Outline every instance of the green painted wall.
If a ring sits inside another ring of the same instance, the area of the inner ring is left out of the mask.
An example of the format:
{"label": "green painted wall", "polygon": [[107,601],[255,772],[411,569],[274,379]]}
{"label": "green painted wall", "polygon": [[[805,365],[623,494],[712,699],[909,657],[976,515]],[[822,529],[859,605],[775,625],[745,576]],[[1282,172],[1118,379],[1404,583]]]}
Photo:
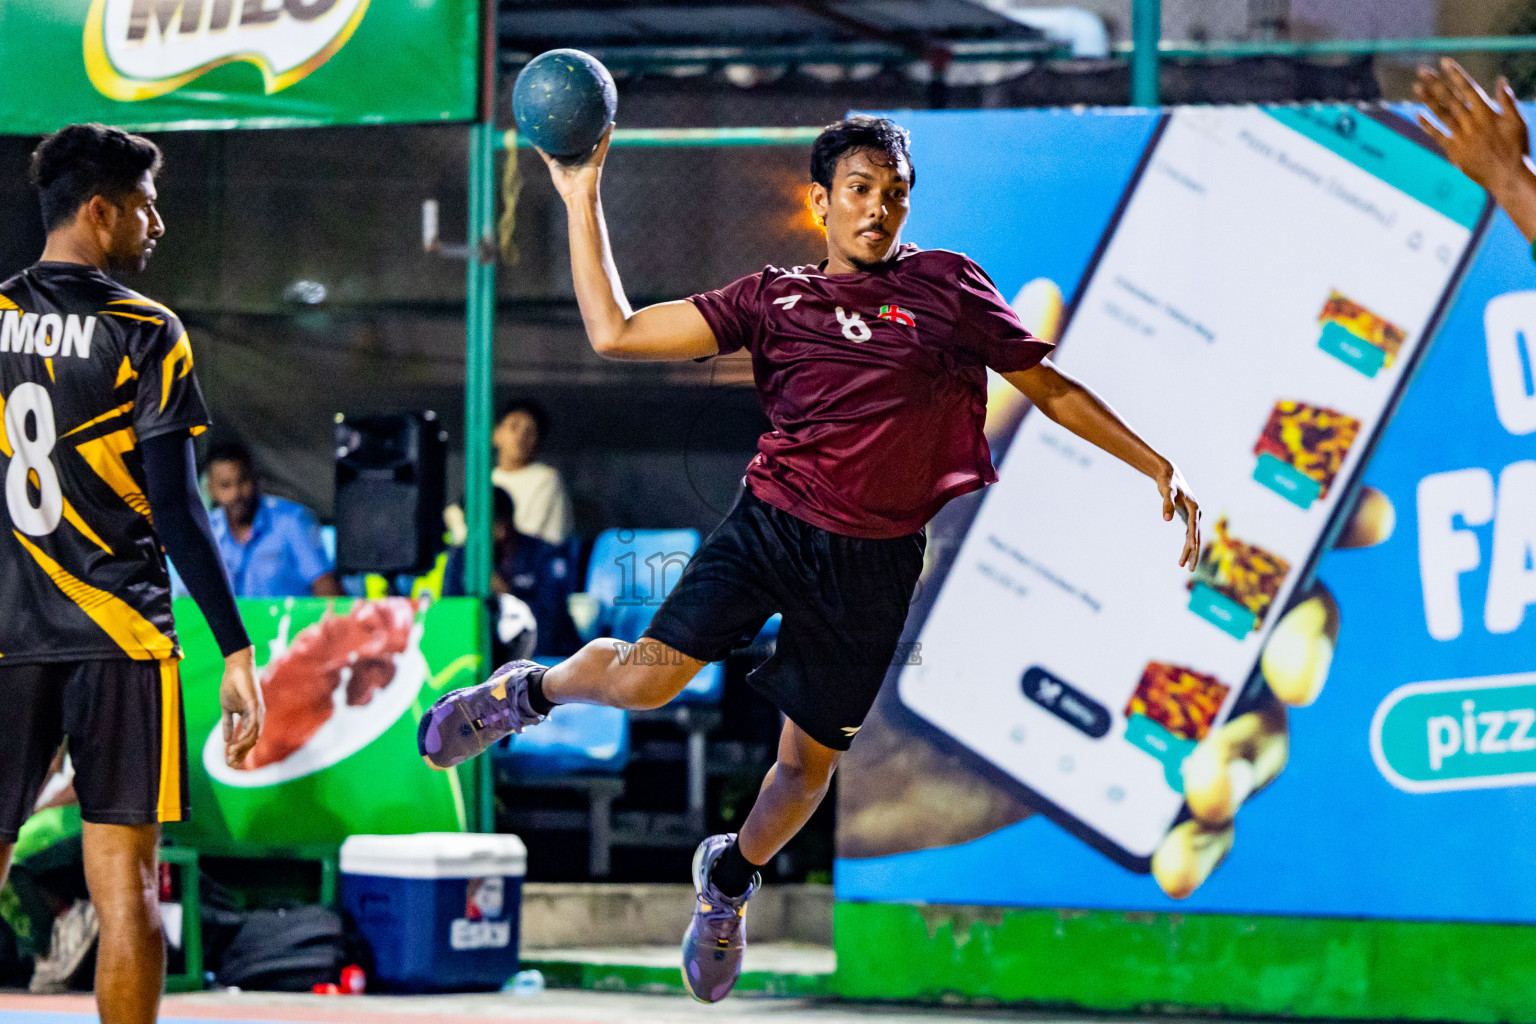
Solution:
{"label": "green painted wall", "polygon": [[1205,1010],[1236,1014],[1487,1022],[1536,1022],[1536,926],[929,906],[840,902],[835,910],[836,994],[850,998],[1047,1004],[1113,1011]]}
{"label": "green painted wall", "polygon": [[[532,950],[520,961],[519,969],[537,969],[543,974],[549,988],[580,989],[593,991],[655,993],[681,993],[685,991],[679,966],[629,965],[539,958],[544,951]],[[793,998],[819,998],[830,994],[831,975],[791,974],[749,970],[743,972],[734,988],[733,993]]]}

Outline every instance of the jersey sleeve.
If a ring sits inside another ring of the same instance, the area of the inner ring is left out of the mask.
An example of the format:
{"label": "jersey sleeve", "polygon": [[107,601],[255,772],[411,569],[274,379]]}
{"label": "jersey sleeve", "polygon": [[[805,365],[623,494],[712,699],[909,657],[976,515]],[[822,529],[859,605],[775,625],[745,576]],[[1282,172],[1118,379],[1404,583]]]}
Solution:
{"label": "jersey sleeve", "polygon": [[764,291],[769,279],[769,272],[766,268],[762,273],[742,278],[722,288],[692,296],[688,299],[698,308],[713,332],[718,346],[718,355],[726,355],[744,348],[753,350],[762,320],[761,303]]}
{"label": "jersey sleeve", "polygon": [[1054,347],[1052,343],[1041,340],[1030,333],[984,271],[970,259],[963,259],[956,276],[960,305],[956,328],[957,337],[961,344],[971,350],[984,365],[998,372],[1010,372],[1029,369],[1038,364]]}
{"label": "jersey sleeve", "polygon": [[189,430],[196,435],[212,423],[193,366],[193,353],[187,333],[178,318],[167,313],[156,317],[158,324],[147,322],[137,345],[130,347],[131,359],[138,378],[134,407],[134,428],[140,440],[180,430]]}

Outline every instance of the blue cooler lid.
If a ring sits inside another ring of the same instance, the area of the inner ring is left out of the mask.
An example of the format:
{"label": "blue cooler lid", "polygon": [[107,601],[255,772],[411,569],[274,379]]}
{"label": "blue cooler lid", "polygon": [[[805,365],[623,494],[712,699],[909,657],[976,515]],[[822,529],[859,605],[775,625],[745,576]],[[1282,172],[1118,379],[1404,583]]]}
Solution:
{"label": "blue cooler lid", "polygon": [[506,877],[523,877],[526,873],[526,848],[518,836],[505,834],[449,833],[419,833],[402,835],[352,835],[340,847],[340,871],[346,875],[415,879]]}

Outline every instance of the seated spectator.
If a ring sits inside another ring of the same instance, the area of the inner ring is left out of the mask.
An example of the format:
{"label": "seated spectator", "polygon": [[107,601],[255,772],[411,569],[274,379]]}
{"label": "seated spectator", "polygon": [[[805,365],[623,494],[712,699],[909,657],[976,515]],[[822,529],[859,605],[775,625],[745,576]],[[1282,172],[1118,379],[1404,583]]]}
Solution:
{"label": "seated spectator", "polygon": [[13,933],[19,954],[34,961],[29,988],[32,993],[51,994],[68,991],[94,948],[99,932],[99,923],[87,889],[81,840],[82,830],[80,812],[73,785],[73,768],[62,747],[50,768],[50,776],[36,802],[34,811],[20,830],[13,852],[13,862],[6,885],[0,889],[0,919]]}
{"label": "seated spectator", "polygon": [[242,445],[232,443],[214,446],[207,461],[208,490],[215,507],[209,517],[213,535],[236,597],[341,596],[342,592],[321,540],[317,518],[310,510],[295,502],[262,493],[250,452]]}
{"label": "seated spectator", "polygon": [[[505,492],[497,488],[493,495],[493,574],[491,584],[494,595],[509,594],[523,601],[532,612],[537,626],[536,655],[561,656],[574,653],[581,644],[567,608],[567,597],[571,590],[573,569],[562,550],[538,538],[520,533],[516,527],[515,504]],[[444,571],[442,593],[444,597],[463,596],[467,593],[465,581],[465,550],[461,547],[451,550]]]}
{"label": "seated spectator", "polygon": [[504,407],[493,434],[497,463],[492,473],[492,482],[511,497],[516,511],[516,529],[522,533],[557,545],[563,543],[573,530],[573,517],[569,497],[557,469],[536,459],[548,434],[550,418],[541,405],[529,400],[516,400]]}

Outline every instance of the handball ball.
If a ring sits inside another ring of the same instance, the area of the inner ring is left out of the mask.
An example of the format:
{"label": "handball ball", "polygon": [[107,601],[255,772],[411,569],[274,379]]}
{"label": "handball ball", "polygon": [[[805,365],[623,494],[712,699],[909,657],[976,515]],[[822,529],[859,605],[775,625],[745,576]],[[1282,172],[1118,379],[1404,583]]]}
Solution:
{"label": "handball ball", "polygon": [[600,141],[607,124],[614,120],[617,106],[617,90],[611,74],[597,59],[577,49],[556,49],[540,54],[524,67],[516,79],[513,90],[513,113],[520,131],[544,152],[565,162],[578,162],[586,158]]}

